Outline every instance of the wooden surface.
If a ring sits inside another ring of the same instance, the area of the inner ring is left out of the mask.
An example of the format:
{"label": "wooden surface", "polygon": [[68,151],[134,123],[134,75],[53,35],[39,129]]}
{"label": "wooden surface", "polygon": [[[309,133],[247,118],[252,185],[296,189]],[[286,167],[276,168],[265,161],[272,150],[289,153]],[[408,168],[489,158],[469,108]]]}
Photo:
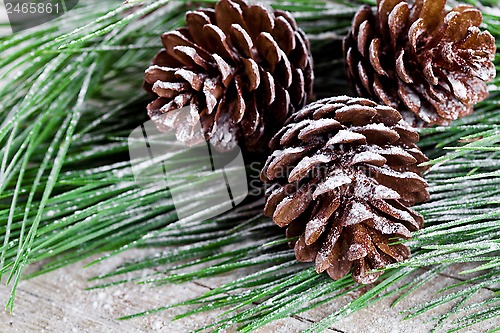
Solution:
{"label": "wooden surface", "polygon": [[[212,322],[221,311],[216,311],[192,316],[178,321],[170,322],[174,316],[183,312],[187,308],[176,308],[152,315],[125,321],[117,321],[118,317],[174,303],[201,295],[209,289],[235,279],[244,272],[238,272],[219,277],[178,285],[169,285],[153,288],[149,286],[130,283],[99,290],[83,290],[91,285],[86,279],[97,274],[107,272],[126,258],[136,258],[143,255],[144,251],[132,250],[102,264],[83,269],[83,263],[76,264],[46,275],[22,282],[18,290],[14,314],[0,312],[0,333],[21,332],[87,332],[91,333],[106,332],[165,332],[180,333],[187,332]],[[395,308],[390,307],[391,299],[384,300],[373,306],[363,310],[336,324],[325,332],[364,333],[400,333],[422,333],[429,332],[432,325],[427,322],[430,316],[446,311],[450,307],[441,307],[425,316],[403,321],[399,312],[418,301],[426,300],[437,290],[456,281],[456,272],[450,270],[433,284],[414,293]],[[257,332],[280,332],[287,333],[300,332],[322,318],[340,307],[344,301],[355,295],[348,295],[343,299],[291,318],[279,321],[263,328]],[[489,329],[500,326],[498,318],[461,332],[485,332]],[[0,300],[5,303],[8,296],[8,289],[4,286],[0,286]],[[480,296],[492,295],[490,290],[481,290]]]}

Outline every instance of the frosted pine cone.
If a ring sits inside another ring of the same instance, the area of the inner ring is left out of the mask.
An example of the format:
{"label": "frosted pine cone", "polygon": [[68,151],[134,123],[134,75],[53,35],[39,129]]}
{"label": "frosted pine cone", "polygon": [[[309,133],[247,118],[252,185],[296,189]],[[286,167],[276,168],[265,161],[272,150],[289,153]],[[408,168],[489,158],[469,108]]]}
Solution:
{"label": "frosted pine cone", "polygon": [[358,96],[371,98],[404,112],[405,118],[415,125],[435,124],[446,125],[455,119],[471,114],[474,105],[488,96],[487,83],[495,78],[496,72],[493,62],[496,49],[494,37],[487,31],[481,32],[479,26],[483,20],[480,11],[470,5],[460,5],[449,11],[445,11],[446,0],[416,0],[412,6],[405,0],[379,0],[376,14],[368,7],[362,8],[354,18],[351,31],[344,41],[344,48],[349,78],[353,85]]}
{"label": "frosted pine cone", "polygon": [[[283,11],[271,11],[259,5],[248,5],[240,0],[219,0],[213,9],[201,9],[186,13],[186,27],[161,35],[164,47],[154,58],[151,67],[146,71],[145,88],[159,97],[148,106],[148,114],[161,130],[176,129],[178,139],[187,142],[197,141],[194,125],[201,123],[204,136],[220,151],[227,151],[239,145],[246,150],[253,152],[265,149],[269,140],[281,127],[290,114],[304,105],[312,88],[313,74],[309,43],[291,15]],[[176,110],[185,106],[190,106],[189,116],[179,119]]]}
{"label": "frosted pine cone", "polygon": [[390,263],[401,261],[409,256],[409,250],[404,244],[389,245],[394,237],[410,238],[410,232],[423,227],[423,217],[406,206],[428,200],[427,184],[421,176],[422,169],[416,165],[428,160],[415,144],[419,138],[418,134],[403,121],[399,112],[391,107],[380,106],[370,100],[342,96],[320,100],[309,105],[289,118],[286,125],[271,141],[272,153],[261,173],[261,179],[272,184],[268,190],[265,214],[272,217],[276,224],[287,229],[287,237],[301,236],[295,244],[295,252],[297,260],[306,262],[315,261],[317,273],[325,271],[334,279],[343,278],[354,265],[353,276],[357,282],[366,284],[374,282],[381,273],[369,273],[370,269],[379,269]]}

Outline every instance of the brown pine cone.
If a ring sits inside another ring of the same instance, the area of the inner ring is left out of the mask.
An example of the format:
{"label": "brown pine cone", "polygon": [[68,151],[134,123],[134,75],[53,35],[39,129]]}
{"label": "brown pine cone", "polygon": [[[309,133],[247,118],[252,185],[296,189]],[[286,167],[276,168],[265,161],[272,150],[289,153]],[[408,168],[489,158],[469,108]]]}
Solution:
{"label": "brown pine cone", "polygon": [[449,11],[445,11],[446,0],[416,0],[412,6],[406,0],[378,0],[377,12],[373,13],[369,7],[363,7],[356,15],[353,21],[351,30],[344,42],[344,47],[348,76],[358,96],[370,98],[402,111],[406,120],[416,126],[433,124],[446,125],[458,118],[468,115],[473,112],[473,106],[488,96],[487,83],[495,78],[496,72],[493,62],[496,49],[494,37],[487,31],[481,32],[479,26],[483,19],[480,11],[470,5],[460,5]]}
{"label": "brown pine cone", "polygon": [[261,180],[273,184],[268,188],[265,215],[272,216],[275,223],[282,227],[287,227],[287,236],[291,238],[301,235],[295,245],[296,259],[303,262],[315,261],[317,273],[325,271],[334,279],[343,278],[354,265],[353,276],[357,282],[365,284],[374,282],[381,273],[369,273],[369,269],[379,269],[390,263],[405,260],[411,254],[405,244],[392,245],[394,237],[410,238],[410,232],[423,227],[423,217],[406,206],[428,200],[427,182],[420,176],[424,169],[416,165],[428,160],[415,144],[419,138],[417,132],[406,124],[398,111],[390,107],[378,105],[367,99],[342,96],[324,99],[310,104],[289,118],[286,125],[271,141],[272,154],[261,172]]}
{"label": "brown pine cone", "polygon": [[[154,57],[151,67],[146,70],[145,88],[159,97],[148,106],[148,114],[162,132],[171,129],[177,130],[177,139],[184,142],[197,142],[202,139],[193,128],[201,122],[204,135],[219,151],[228,151],[238,145],[247,151],[254,152],[265,150],[269,139],[278,131],[291,113],[303,106],[311,92],[313,79],[312,62],[309,43],[303,31],[299,29],[290,13],[278,10],[273,11],[259,5],[247,5],[243,0],[219,0],[213,9],[199,9],[186,14],[186,27],[162,35],[163,49]],[[191,107],[187,117],[178,117],[178,112],[171,112],[185,106]]]}

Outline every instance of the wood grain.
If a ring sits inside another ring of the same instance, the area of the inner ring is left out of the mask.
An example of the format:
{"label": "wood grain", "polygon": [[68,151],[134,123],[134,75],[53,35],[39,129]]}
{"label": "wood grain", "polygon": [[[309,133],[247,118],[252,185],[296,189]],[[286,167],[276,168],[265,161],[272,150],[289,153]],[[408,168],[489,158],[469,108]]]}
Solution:
{"label": "wood grain", "polygon": [[[219,277],[178,285],[167,285],[153,288],[149,286],[129,283],[104,289],[83,290],[92,285],[87,279],[98,274],[102,274],[127,259],[144,255],[143,250],[133,250],[98,265],[83,269],[83,263],[78,263],[51,273],[22,282],[18,290],[14,314],[4,312],[0,313],[0,333],[23,332],[87,332],[92,333],[107,332],[155,332],[184,333],[213,322],[222,311],[214,311],[193,316],[172,322],[173,317],[183,312],[187,308],[175,308],[152,315],[125,321],[115,319],[121,316],[171,304],[201,295],[211,288],[235,279],[245,272],[237,272]],[[410,320],[403,320],[400,311],[429,298],[436,290],[456,281],[456,271],[451,270],[436,283],[420,290],[394,308],[390,307],[392,299],[383,300],[374,306],[365,309],[335,324],[327,333],[393,333],[422,333],[429,332],[432,325],[427,322],[429,315],[436,315],[450,308],[441,306],[427,315]],[[348,295],[343,298],[297,316],[276,322],[262,328],[258,332],[288,333],[301,332],[315,322],[341,307],[347,299],[352,299],[356,295]],[[500,325],[499,319],[494,319],[489,322],[477,325],[462,332],[483,332]],[[0,286],[0,300],[5,303],[7,299],[9,291],[5,286]],[[482,290],[478,298],[492,294],[490,290]]]}

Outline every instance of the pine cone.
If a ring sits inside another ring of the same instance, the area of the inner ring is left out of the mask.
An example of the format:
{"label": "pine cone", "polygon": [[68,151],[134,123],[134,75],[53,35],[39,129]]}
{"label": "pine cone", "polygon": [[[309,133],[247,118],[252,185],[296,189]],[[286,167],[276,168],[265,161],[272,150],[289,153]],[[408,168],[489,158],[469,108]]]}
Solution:
{"label": "pine cone", "polygon": [[444,11],[446,0],[416,0],[411,7],[406,0],[378,0],[377,14],[368,7],[363,7],[356,15],[352,24],[352,29],[344,41],[344,47],[348,76],[358,96],[370,98],[402,111],[406,120],[416,126],[433,124],[446,125],[457,118],[472,114],[474,104],[483,100],[488,96],[487,83],[495,78],[496,72],[493,62],[496,49],[494,37],[487,31],[482,32],[478,28],[482,21],[481,11],[469,5],[459,5],[448,12]]}
{"label": "pine cone", "polygon": [[[145,88],[159,97],[148,106],[148,114],[160,130],[177,129],[177,139],[186,142],[199,141],[194,130],[195,125],[201,123],[205,140],[209,140],[218,151],[228,151],[238,145],[247,151],[254,152],[265,149],[269,140],[281,127],[290,114],[304,105],[311,92],[313,79],[312,60],[309,43],[303,31],[299,29],[290,13],[278,10],[273,12],[259,5],[248,5],[240,0],[219,0],[213,9],[199,9],[186,14],[186,27],[162,35],[163,49],[154,57],[151,67],[146,70]],[[172,111],[190,105],[189,116],[178,119],[178,113]]]}
{"label": "pine cone", "polygon": [[261,172],[261,180],[273,184],[268,188],[265,215],[272,216],[275,223],[282,227],[287,226],[287,236],[291,238],[301,235],[295,245],[295,253],[297,260],[305,262],[315,261],[317,273],[325,271],[334,279],[344,277],[354,265],[353,276],[358,283],[368,284],[376,280],[381,273],[369,274],[369,270],[381,268],[388,264],[406,259],[409,255],[409,250],[404,244],[391,245],[393,237],[410,238],[410,232],[423,227],[423,217],[406,206],[428,200],[427,184],[421,176],[423,169],[416,165],[428,160],[415,144],[419,138],[418,134],[402,120],[400,113],[391,107],[381,106],[367,99],[342,96],[320,100],[307,106],[289,118],[286,125],[271,141],[272,154]]}

